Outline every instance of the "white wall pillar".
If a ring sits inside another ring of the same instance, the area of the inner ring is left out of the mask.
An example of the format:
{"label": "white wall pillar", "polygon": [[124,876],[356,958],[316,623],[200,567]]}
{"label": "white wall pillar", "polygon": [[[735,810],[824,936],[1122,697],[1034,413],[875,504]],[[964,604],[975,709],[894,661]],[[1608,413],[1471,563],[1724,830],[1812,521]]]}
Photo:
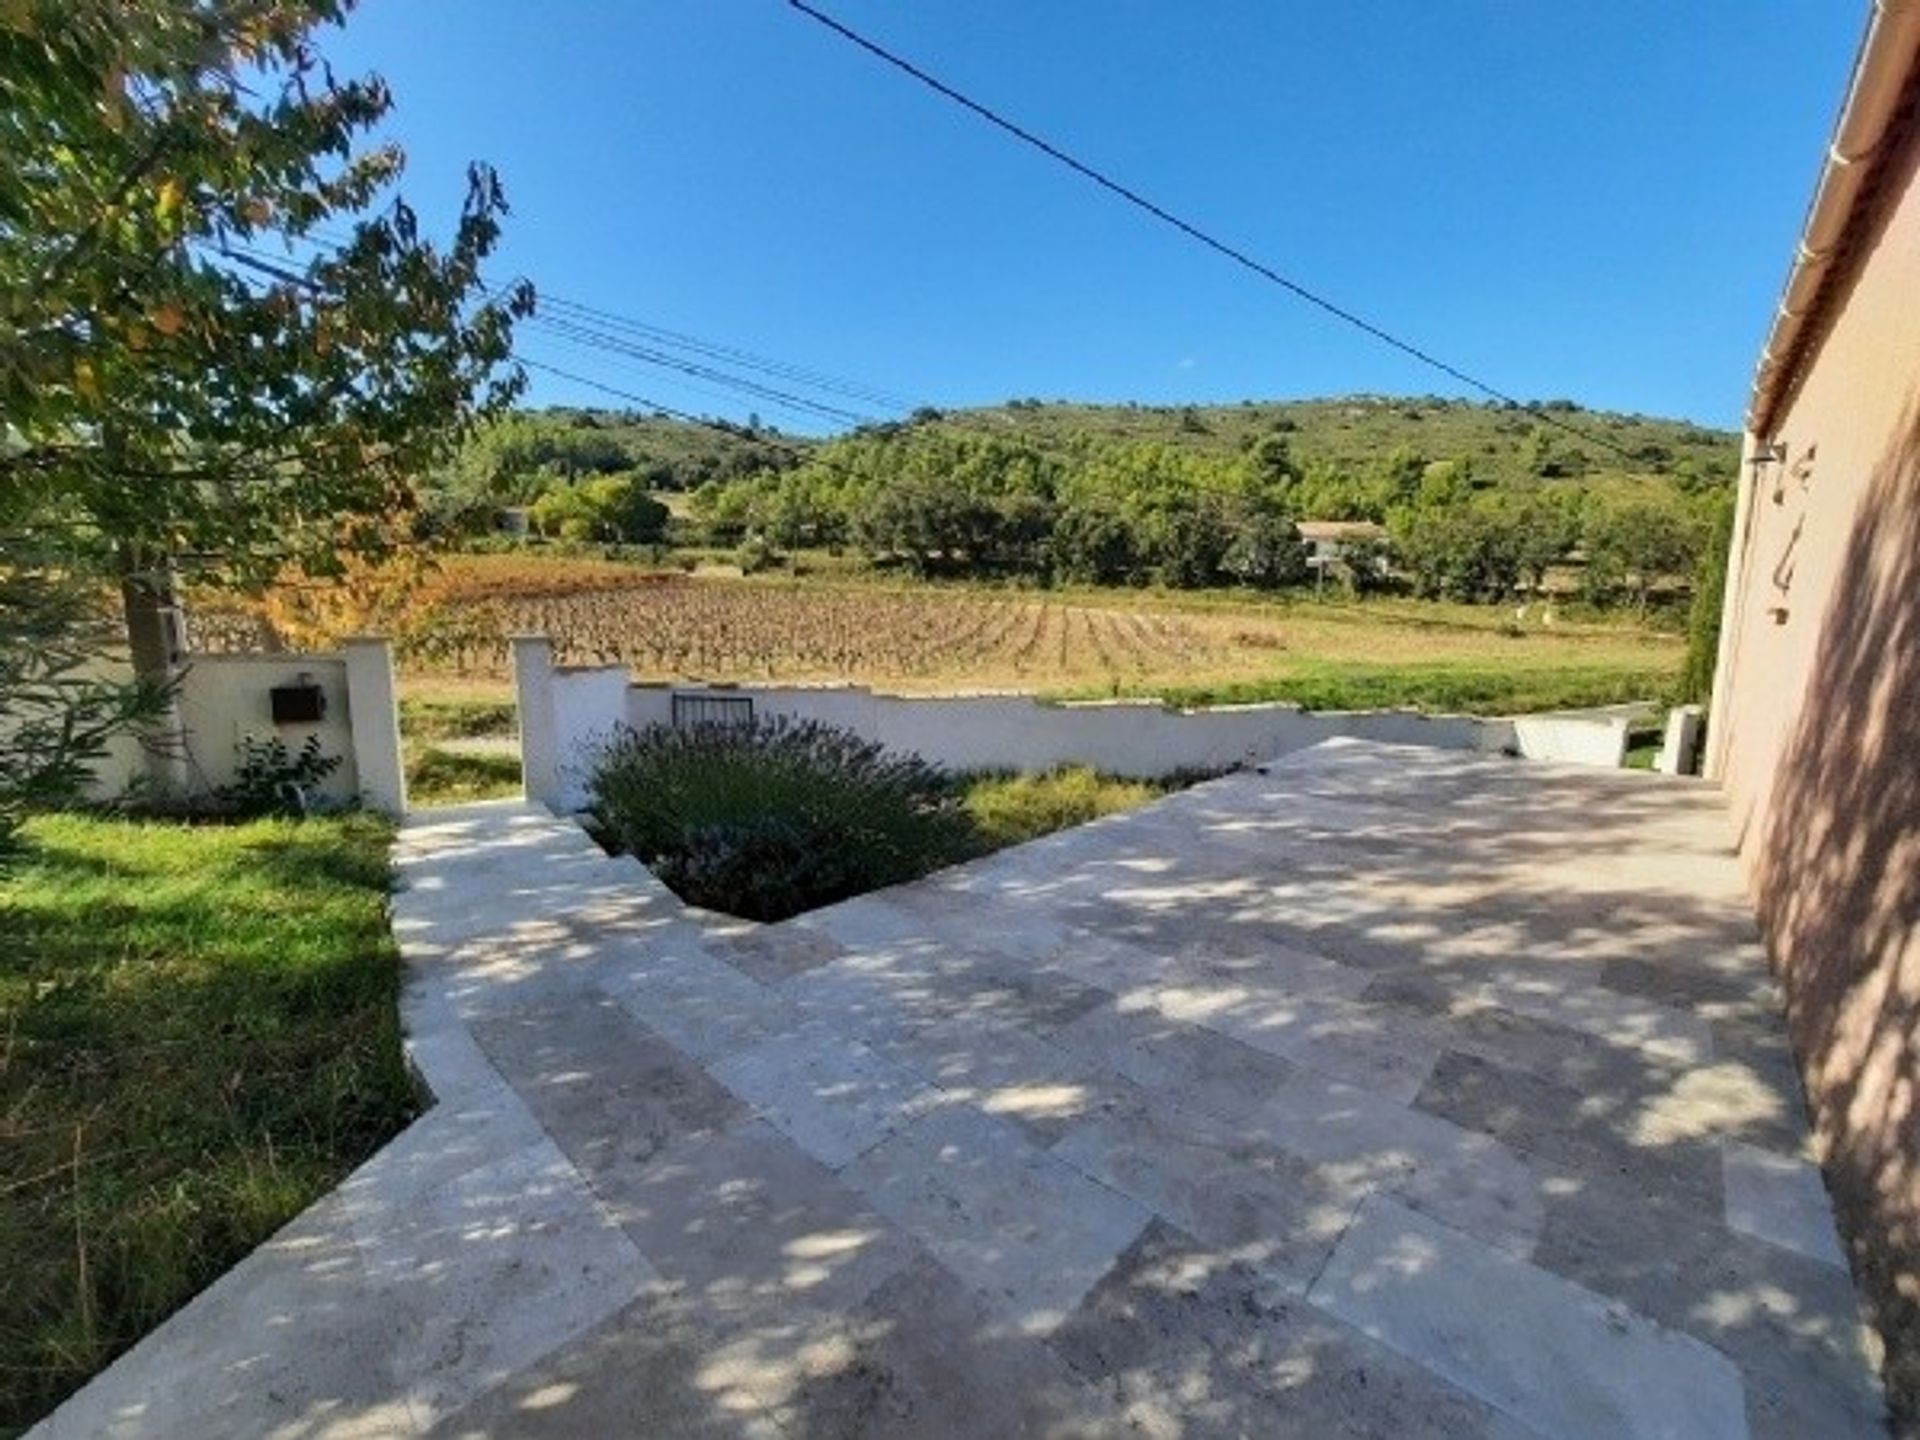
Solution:
{"label": "white wall pillar", "polygon": [[1703,709],[1700,705],[1683,705],[1674,708],[1668,715],[1661,748],[1656,758],[1655,767],[1658,772],[1675,775],[1688,775],[1694,772],[1700,734]]}
{"label": "white wall pillar", "polygon": [[553,646],[547,636],[523,635],[511,638],[512,663],[518,712],[524,797],[552,806],[562,799],[557,718],[555,712]]}
{"label": "white wall pillar", "polygon": [[344,644],[348,717],[355,764],[362,800],[371,808],[399,819],[407,810],[406,778],[401,746],[392,651],[388,638],[367,636],[348,638]]}

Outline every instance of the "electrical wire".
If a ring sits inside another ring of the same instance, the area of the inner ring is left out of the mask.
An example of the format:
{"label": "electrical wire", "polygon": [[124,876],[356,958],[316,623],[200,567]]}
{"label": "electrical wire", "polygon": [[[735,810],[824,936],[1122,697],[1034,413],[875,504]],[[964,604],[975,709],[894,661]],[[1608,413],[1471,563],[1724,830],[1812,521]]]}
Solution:
{"label": "electrical wire", "polygon": [[1636,458],[1630,450],[1616,442],[1565,421],[1531,403],[1519,399],[1337,303],[1145,196],[1139,191],[1074,156],[1065,149],[967,95],[908,60],[858,32],[804,0],[785,0],[786,4],[868,54],[899,71],[1010,136],[1045,155],[1118,198],[1308,304],[1417,361],[1493,399],[1525,411],[1543,423],[1629,458]]}
{"label": "electrical wire", "polygon": [[550,315],[540,316],[536,310],[535,321],[544,330],[661,368],[725,386],[749,397],[771,401],[823,419],[856,425],[876,423],[880,417],[819,401],[707,366],[678,358],[611,333],[605,328]]}
{"label": "electrical wire", "polygon": [[[636,358],[722,383],[758,400],[791,400],[812,417],[853,424],[876,423],[882,417],[853,410],[837,401],[851,401],[885,411],[911,411],[926,403],[871,385],[653,324],[541,288],[536,320],[620,333],[605,338],[647,353]],[[318,249],[339,250],[350,242],[322,230],[298,238]],[[832,398],[821,400],[792,394],[789,385]],[[748,373],[741,375],[714,371],[717,364]],[[271,260],[275,257],[254,247],[255,257]],[[502,288],[484,280],[489,289],[499,294]]]}

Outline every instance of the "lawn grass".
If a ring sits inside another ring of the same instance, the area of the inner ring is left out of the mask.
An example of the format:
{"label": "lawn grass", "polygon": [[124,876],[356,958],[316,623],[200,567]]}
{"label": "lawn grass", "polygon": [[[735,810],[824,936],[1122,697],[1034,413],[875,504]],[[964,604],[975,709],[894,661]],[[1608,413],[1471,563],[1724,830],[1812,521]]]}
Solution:
{"label": "lawn grass", "polygon": [[499,751],[458,748],[453,742],[472,740],[505,741],[517,736],[518,720],[515,700],[454,693],[410,694],[400,700],[400,722],[403,736],[409,803],[423,808],[518,796],[522,788],[518,755]]}
{"label": "lawn grass", "polygon": [[517,754],[464,752],[428,745],[408,744],[407,749],[407,780],[409,805],[425,808],[520,796],[522,792],[521,762]]}
{"label": "lawn grass", "polygon": [[491,699],[435,695],[424,696],[408,695],[399,701],[400,725],[408,739],[426,742],[453,739],[513,737],[517,732],[517,710],[512,698]]}
{"label": "lawn grass", "polygon": [[1070,766],[1039,774],[1021,775],[977,774],[961,780],[962,803],[972,822],[980,854],[1032,840],[1059,830],[1143,805],[1179,786],[1168,782],[1139,781],[1104,775],[1084,766]]}
{"label": "lawn grass", "polygon": [[402,1057],[397,1007],[398,959],[387,921],[389,825],[371,815],[265,822],[220,827],[63,816],[32,819],[0,887],[0,1263],[0,1434],[29,1424],[340,1179],[410,1119],[419,1102]]}
{"label": "lawn grass", "polygon": [[1551,666],[1509,662],[1378,665],[1314,662],[1299,664],[1290,672],[1259,680],[1167,687],[1162,696],[1169,704],[1185,707],[1284,702],[1312,710],[1416,709],[1424,712],[1484,715],[1522,714],[1639,701],[1671,695],[1675,678],[1668,669],[1625,664]]}

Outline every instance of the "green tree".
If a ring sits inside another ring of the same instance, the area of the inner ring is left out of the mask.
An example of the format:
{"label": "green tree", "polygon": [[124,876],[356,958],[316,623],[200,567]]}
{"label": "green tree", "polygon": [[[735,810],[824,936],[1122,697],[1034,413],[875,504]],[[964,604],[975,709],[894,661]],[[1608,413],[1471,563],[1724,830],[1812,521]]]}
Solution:
{"label": "green tree", "polygon": [[1727,569],[1730,558],[1735,507],[1735,492],[1729,487],[1707,501],[1707,513],[1688,621],[1688,646],[1681,679],[1682,698],[1690,702],[1709,702],[1718,657]]}
{"label": "green tree", "polygon": [[1240,517],[1220,562],[1220,568],[1239,583],[1263,590],[1301,584],[1308,578],[1307,549],[1292,518],[1276,508],[1249,512]]}
{"label": "green tree", "polygon": [[1629,595],[1638,611],[1644,615],[1654,589],[1663,582],[1693,574],[1705,539],[1705,529],[1694,508],[1672,493],[1661,491],[1601,501],[1589,507],[1582,534],[1587,557],[1586,583],[1589,594],[1599,601]]}
{"label": "green tree", "polygon": [[[1511,592],[1523,574],[1524,556],[1521,533],[1506,497],[1495,491],[1469,493],[1397,510],[1390,526],[1400,564],[1420,596],[1442,596],[1462,600],[1499,600]],[[1431,474],[1422,483],[1423,492],[1444,482]]]}
{"label": "green tree", "polygon": [[575,542],[636,543],[659,543],[664,537],[669,515],[667,507],[649,494],[638,476],[613,475],[554,485],[530,508],[530,522],[543,534]]}
{"label": "green tree", "polygon": [[1547,570],[1566,559],[1580,537],[1579,498],[1574,492],[1531,485],[1502,491],[1495,507],[1499,523],[1505,526],[1519,575],[1536,594],[1544,589]]}
{"label": "green tree", "polygon": [[[392,102],[378,78],[338,80],[317,52],[317,33],[344,20],[351,0],[19,0],[0,20],[0,424],[0,513],[22,521],[3,542],[5,565],[83,564],[119,574],[135,671],[154,680],[169,674],[177,638],[168,618],[175,565],[190,559],[205,582],[266,583],[290,564],[321,575],[413,541],[417,484],[477,417],[508,402],[520,377],[506,370],[513,322],[533,305],[524,284],[491,299],[479,270],[497,241],[505,199],[491,171],[472,167],[464,207],[444,244],[429,239],[412,210],[390,192],[404,162],[395,147],[365,142]],[[33,548],[36,538],[56,528],[66,545],[56,562]],[[314,243],[330,227],[346,231],[342,244]]]}

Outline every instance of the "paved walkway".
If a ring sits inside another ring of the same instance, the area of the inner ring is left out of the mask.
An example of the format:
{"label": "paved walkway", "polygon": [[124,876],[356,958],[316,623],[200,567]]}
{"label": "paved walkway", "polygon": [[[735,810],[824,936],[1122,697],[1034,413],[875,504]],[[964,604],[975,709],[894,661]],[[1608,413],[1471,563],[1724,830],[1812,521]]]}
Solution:
{"label": "paved walkway", "polygon": [[632,862],[605,858],[572,826],[519,804],[424,813],[405,829],[395,923],[408,955],[410,1047],[439,1103],[404,1136],[60,1411],[38,1434],[52,1436],[1053,1436],[1840,1437],[1881,1434],[1880,1407],[1775,1008],[1710,792],[1681,782],[1340,742],[904,887],[765,928],[686,911]]}

